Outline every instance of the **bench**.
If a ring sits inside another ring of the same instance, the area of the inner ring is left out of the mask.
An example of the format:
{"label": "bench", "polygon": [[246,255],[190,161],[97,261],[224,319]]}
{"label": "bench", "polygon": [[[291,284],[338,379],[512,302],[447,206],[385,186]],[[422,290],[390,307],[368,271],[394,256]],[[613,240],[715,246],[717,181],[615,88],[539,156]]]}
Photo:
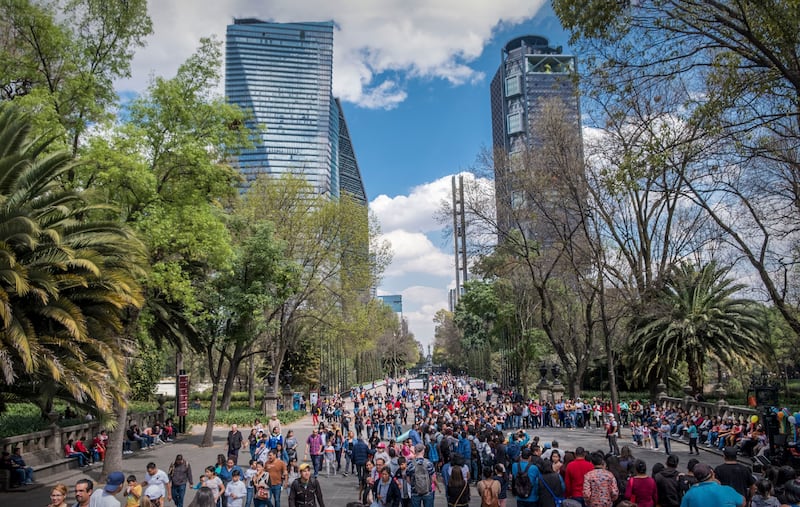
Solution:
{"label": "bench", "polygon": [[65,471],[72,469],[79,469],[79,463],[77,458],[64,458],[63,455],[51,449],[43,449],[23,454],[26,465],[31,467],[34,472],[34,479],[37,480]]}

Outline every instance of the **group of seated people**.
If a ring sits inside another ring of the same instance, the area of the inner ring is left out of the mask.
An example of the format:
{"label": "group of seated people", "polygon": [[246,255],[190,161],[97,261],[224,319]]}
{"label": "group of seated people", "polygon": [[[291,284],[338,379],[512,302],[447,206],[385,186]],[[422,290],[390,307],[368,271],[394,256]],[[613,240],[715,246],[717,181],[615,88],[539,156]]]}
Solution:
{"label": "group of seated people", "polygon": [[123,454],[129,454],[133,452],[132,445],[136,441],[139,445],[140,449],[147,449],[173,441],[177,433],[176,429],[171,418],[164,423],[157,422],[151,427],[139,428],[138,424],[131,424],[126,433],[126,439],[123,443]]}
{"label": "group of seated people", "polygon": [[2,459],[0,462],[0,469],[9,470],[11,474],[10,477],[10,487],[14,488],[23,485],[33,484],[33,469],[27,465],[21,455],[21,448],[15,447],[10,454],[7,450],[2,452]]}
{"label": "group of seated people", "polygon": [[700,443],[710,447],[715,447],[721,450],[727,447],[737,447],[741,454],[750,457],[754,456],[768,447],[767,436],[763,424],[757,419],[746,421],[741,418],[715,416],[707,418],[697,412],[692,413],[675,414],[670,420],[672,430],[671,438],[681,438],[692,423],[696,425]]}
{"label": "group of seated people", "polygon": [[91,446],[87,446],[87,441],[85,435],[76,441],[70,439],[64,446],[64,456],[67,458],[76,458],[79,462],[80,467],[84,467],[90,464],[104,461],[107,446],[108,436],[106,430],[102,430],[95,435],[91,442]]}

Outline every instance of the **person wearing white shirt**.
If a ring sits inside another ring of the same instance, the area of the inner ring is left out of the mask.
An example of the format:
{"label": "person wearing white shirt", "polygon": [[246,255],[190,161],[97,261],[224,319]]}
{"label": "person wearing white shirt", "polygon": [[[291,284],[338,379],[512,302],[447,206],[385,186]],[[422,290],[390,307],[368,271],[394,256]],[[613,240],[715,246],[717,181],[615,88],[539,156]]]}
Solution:
{"label": "person wearing white shirt", "polygon": [[242,481],[245,483],[247,491],[247,498],[245,502],[245,506],[250,506],[252,502],[255,492],[252,482],[253,477],[255,477],[257,473],[257,460],[250,460],[250,467],[244,471],[244,477],[242,477]]}
{"label": "person wearing white shirt", "polygon": [[224,493],[227,498],[227,507],[243,507],[245,499],[247,498],[247,489],[245,484],[241,479],[241,472],[237,469],[232,472],[232,479],[227,486]]}
{"label": "person wearing white shirt", "polygon": [[157,498],[172,498],[166,494],[168,490],[167,486],[170,481],[169,477],[166,472],[157,468],[154,462],[150,462],[147,466],[147,471],[143,483],[142,482],[143,491],[147,491],[149,489],[154,492],[157,489],[160,494]]}

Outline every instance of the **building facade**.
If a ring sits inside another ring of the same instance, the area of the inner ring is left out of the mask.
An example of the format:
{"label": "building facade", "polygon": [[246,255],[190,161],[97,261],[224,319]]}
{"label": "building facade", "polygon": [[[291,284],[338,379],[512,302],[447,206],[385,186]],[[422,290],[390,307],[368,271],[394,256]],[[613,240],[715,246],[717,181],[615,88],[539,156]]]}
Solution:
{"label": "building facade", "polygon": [[303,175],[318,194],[339,197],[342,188],[366,204],[366,196],[341,106],[332,93],[333,53],[333,22],[272,23],[251,18],[236,19],[227,27],[226,44],[225,94],[230,102],[252,112],[251,128],[257,133],[254,148],[242,151],[236,162],[247,186],[261,174],[280,175],[284,173]]}
{"label": "building facade", "polygon": [[[542,146],[544,135],[537,130],[537,122],[549,106],[551,112],[553,103],[557,103],[559,113],[576,139],[580,139],[581,133],[579,100],[575,75],[575,56],[564,54],[561,47],[551,47],[547,39],[539,36],[528,35],[516,38],[507,43],[501,51],[501,63],[490,85],[496,200],[499,228],[504,231],[514,227],[525,230],[547,243],[551,238],[544,225],[536,222],[536,211],[531,203],[536,200],[540,205],[546,198],[531,193],[548,192],[541,186],[542,174],[534,175],[531,171],[546,172],[540,160],[530,160],[537,155],[536,150]],[[529,223],[520,228],[520,216],[529,216]],[[536,185],[530,185],[534,178],[540,178]],[[531,211],[527,215],[515,211]],[[561,199],[554,199],[554,206]]]}

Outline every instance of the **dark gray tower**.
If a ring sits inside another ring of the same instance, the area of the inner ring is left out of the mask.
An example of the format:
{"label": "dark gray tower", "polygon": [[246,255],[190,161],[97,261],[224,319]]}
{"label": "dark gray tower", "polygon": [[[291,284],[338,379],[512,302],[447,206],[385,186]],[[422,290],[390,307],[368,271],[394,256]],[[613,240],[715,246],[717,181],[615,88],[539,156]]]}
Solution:
{"label": "dark gray tower", "polygon": [[[574,132],[579,139],[581,134],[579,101],[575,76],[575,56],[563,54],[561,47],[550,47],[547,39],[539,36],[528,35],[516,38],[507,43],[501,52],[501,63],[490,85],[491,101],[495,181],[498,221],[502,232],[512,227],[510,215],[515,210],[524,210],[531,200],[519,183],[527,180],[519,171],[531,170],[528,155],[542,143],[542,137],[536,130],[536,120],[541,117],[544,104],[555,99],[560,102],[560,111],[567,123],[574,126]],[[546,243],[548,233],[543,233],[535,223],[535,213],[530,213],[532,222],[524,227]],[[517,221],[523,213],[516,213]]]}

